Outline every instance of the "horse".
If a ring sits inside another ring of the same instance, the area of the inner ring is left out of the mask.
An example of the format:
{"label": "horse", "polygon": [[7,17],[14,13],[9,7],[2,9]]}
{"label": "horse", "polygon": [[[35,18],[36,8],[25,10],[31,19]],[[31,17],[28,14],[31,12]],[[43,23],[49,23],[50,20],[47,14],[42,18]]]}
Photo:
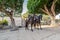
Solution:
{"label": "horse", "polygon": [[28,29],[28,25],[31,24],[31,31],[33,31],[32,27],[34,26],[34,28],[36,28],[36,24],[39,25],[40,28],[38,29],[42,29],[41,26],[41,22],[42,16],[38,15],[40,16],[35,15],[31,16],[30,14],[26,20],[25,30],[26,29]]}
{"label": "horse", "polygon": [[26,19],[25,22],[25,30],[28,29],[28,19]]}
{"label": "horse", "polygon": [[33,31],[32,27],[33,23],[33,16],[29,15],[27,19],[24,21],[26,22],[25,29],[29,29],[28,26],[30,23],[31,25],[31,31]]}
{"label": "horse", "polygon": [[42,16],[40,15],[35,17],[37,26],[39,25],[39,28],[36,29],[41,29],[42,31],[41,24]]}

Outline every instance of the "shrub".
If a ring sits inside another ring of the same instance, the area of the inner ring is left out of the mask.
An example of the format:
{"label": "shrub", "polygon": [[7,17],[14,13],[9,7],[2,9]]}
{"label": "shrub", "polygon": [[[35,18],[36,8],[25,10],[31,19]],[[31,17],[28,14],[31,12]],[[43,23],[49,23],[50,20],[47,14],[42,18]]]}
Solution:
{"label": "shrub", "polygon": [[4,25],[8,25],[8,21],[5,19],[3,20],[2,21],[3,26]]}
{"label": "shrub", "polygon": [[56,19],[56,21],[55,19],[56,23],[60,23],[60,19]]}
{"label": "shrub", "polygon": [[5,19],[1,21],[0,20],[0,25],[8,25],[8,21]]}
{"label": "shrub", "polygon": [[2,21],[0,21],[0,25],[2,25]]}
{"label": "shrub", "polygon": [[50,17],[47,15],[43,15],[42,24],[43,25],[50,25],[51,21],[50,23]]}

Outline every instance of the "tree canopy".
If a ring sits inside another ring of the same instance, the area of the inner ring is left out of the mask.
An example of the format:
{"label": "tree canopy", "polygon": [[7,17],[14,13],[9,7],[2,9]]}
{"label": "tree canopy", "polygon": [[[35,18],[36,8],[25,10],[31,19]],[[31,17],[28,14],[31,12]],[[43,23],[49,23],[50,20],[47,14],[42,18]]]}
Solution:
{"label": "tree canopy", "polygon": [[50,17],[51,21],[51,25],[55,25],[56,24],[55,19],[56,13],[57,15],[60,11],[60,0],[28,0],[28,2],[27,7],[29,12],[33,14],[34,12],[34,14],[39,13],[44,13],[48,15]]}
{"label": "tree canopy", "polygon": [[13,17],[13,14],[14,12],[21,13],[23,8],[23,4],[24,0],[0,0],[0,12],[4,12],[6,15],[10,17],[11,21],[11,27],[13,27],[13,30],[16,29],[15,21]]}
{"label": "tree canopy", "polygon": [[[56,1],[56,0],[28,0],[27,7],[29,12],[32,13],[38,13],[42,12],[41,9],[41,8],[44,9],[44,6],[45,4],[50,11],[51,6],[53,2],[54,1]],[[57,0],[57,1],[55,4],[55,10],[56,12],[60,12],[60,7],[59,9],[60,5],[60,0]]]}
{"label": "tree canopy", "polygon": [[22,8],[24,0],[0,0],[0,11],[8,9],[10,9],[20,12],[18,13],[22,12],[23,6]]}

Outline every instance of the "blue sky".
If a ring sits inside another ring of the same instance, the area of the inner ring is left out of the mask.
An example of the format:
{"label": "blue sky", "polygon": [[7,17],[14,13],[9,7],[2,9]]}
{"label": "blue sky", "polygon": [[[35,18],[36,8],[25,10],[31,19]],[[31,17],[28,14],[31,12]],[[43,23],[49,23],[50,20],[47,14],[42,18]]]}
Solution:
{"label": "blue sky", "polygon": [[23,7],[22,15],[23,14],[27,11],[27,0],[24,0]]}

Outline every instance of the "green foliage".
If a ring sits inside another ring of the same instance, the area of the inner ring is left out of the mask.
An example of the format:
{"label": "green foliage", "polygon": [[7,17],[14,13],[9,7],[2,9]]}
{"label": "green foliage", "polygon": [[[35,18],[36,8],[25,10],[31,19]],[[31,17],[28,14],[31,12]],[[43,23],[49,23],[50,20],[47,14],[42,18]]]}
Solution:
{"label": "green foliage", "polygon": [[8,21],[5,19],[1,21],[0,20],[0,25],[8,25]]}
{"label": "green foliage", "polygon": [[2,21],[0,21],[0,26],[2,23]]}
{"label": "green foliage", "polygon": [[44,25],[50,25],[51,22],[49,21],[51,21],[49,16],[47,15],[43,15],[43,18],[41,24]]}
{"label": "green foliage", "polygon": [[22,8],[24,0],[0,0],[0,7],[4,7],[6,9],[10,8],[20,13],[21,11],[22,13],[23,6]]}
{"label": "green foliage", "polygon": [[23,14],[22,17],[24,19],[26,19],[28,17],[29,13],[27,12]]}
{"label": "green foliage", "polygon": [[57,14],[60,13],[60,0],[56,3],[56,9],[55,10]]}
{"label": "green foliage", "polygon": [[38,12],[40,7],[44,7],[42,6],[48,2],[47,0],[28,0],[28,2],[27,7],[30,13],[40,13]]}
{"label": "green foliage", "polygon": [[[29,12],[32,13],[41,13],[43,12],[39,9],[42,8],[44,9],[44,5],[46,5],[49,10],[50,10],[53,0],[28,0],[28,2],[27,7]],[[55,13],[60,12],[60,0],[58,0],[55,5],[56,5],[55,9],[56,8],[55,10],[57,12]]]}
{"label": "green foliage", "polygon": [[30,13],[35,13],[35,10],[34,10],[36,7],[36,5],[37,7],[40,2],[40,0],[28,0],[27,7]]}

